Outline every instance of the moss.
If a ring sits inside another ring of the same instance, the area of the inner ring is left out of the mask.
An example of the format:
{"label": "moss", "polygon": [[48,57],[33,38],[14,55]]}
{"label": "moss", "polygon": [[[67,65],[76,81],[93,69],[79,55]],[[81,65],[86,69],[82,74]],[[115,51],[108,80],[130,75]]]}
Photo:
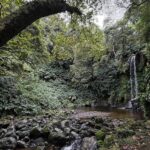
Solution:
{"label": "moss", "polygon": [[127,128],[117,128],[116,131],[117,137],[120,138],[126,138],[135,134],[135,132],[134,131]]}
{"label": "moss", "polygon": [[104,142],[103,140],[98,140],[97,144],[98,144],[99,147],[103,147],[105,143]]}
{"label": "moss", "polygon": [[101,130],[100,130],[96,132],[95,135],[98,140],[102,140],[103,141],[106,135],[104,134],[106,133]]}
{"label": "moss", "polygon": [[104,141],[107,146],[111,146],[109,145],[113,144],[114,140],[115,140],[115,136],[113,135],[106,135],[105,140]]}

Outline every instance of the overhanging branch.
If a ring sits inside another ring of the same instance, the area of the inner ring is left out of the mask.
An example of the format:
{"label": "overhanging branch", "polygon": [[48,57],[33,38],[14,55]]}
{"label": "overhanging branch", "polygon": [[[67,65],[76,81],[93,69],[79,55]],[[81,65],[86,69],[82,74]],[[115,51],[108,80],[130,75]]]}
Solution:
{"label": "overhanging branch", "polygon": [[38,19],[47,16],[52,15],[63,12],[67,11],[71,13],[75,13],[79,15],[81,15],[81,11],[77,8],[69,5],[65,2],[62,0],[35,0],[30,2],[29,2],[24,5],[16,11],[11,14],[0,21],[0,47],[7,43],[7,42],[19,33],[28,26]]}

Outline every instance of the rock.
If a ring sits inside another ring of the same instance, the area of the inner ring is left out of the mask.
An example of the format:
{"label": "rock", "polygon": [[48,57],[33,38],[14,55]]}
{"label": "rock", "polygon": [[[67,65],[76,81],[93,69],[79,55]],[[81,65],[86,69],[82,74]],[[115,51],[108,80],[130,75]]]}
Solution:
{"label": "rock", "polygon": [[48,127],[44,127],[41,131],[41,134],[43,138],[48,138],[48,137],[50,133],[50,129]]}
{"label": "rock", "polygon": [[1,129],[0,134],[0,138],[3,138],[5,135],[7,131],[6,129]]}
{"label": "rock", "polygon": [[[45,150],[45,146],[39,146],[35,149],[38,150]],[[50,150],[51,150],[51,149],[50,148]]]}
{"label": "rock", "polygon": [[114,135],[106,135],[104,142],[109,145],[110,144],[112,144],[115,138]]}
{"label": "rock", "polygon": [[135,134],[133,130],[125,129],[119,128],[116,130],[118,138],[128,138],[126,137],[131,136]]}
{"label": "rock", "polygon": [[2,139],[0,139],[0,149],[14,149],[16,147],[17,143],[16,139],[12,137],[6,137]]}
{"label": "rock", "polygon": [[4,123],[0,123],[0,129],[5,128],[6,128],[10,125],[9,124],[8,122]]}
{"label": "rock", "polygon": [[97,142],[95,137],[88,137],[84,138],[81,146],[81,150],[96,150],[97,148]]}
{"label": "rock", "polygon": [[17,142],[17,148],[26,148],[27,146],[25,142],[20,140],[18,141]]}
{"label": "rock", "polygon": [[64,128],[64,132],[67,134],[69,134],[71,131],[71,129],[69,128]]}
{"label": "rock", "polygon": [[71,134],[76,140],[79,136],[80,135],[75,132],[73,131],[72,130]]}
{"label": "rock", "polygon": [[69,126],[69,121],[67,120],[63,120],[61,123],[61,128],[64,128]]}
{"label": "rock", "polygon": [[82,124],[80,130],[87,130],[88,128],[86,124]]}
{"label": "rock", "polygon": [[17,131],[16,133],[19,137],[19,139],[21,139],[27,136],[29,136],[30,132],[31,131]]}
{"label": "rock", "polygon": [[61,129],[57,128],[53,129],[59,134],[63,134],[63,131]]}
{"label": "rock", "polygon": [[95,134],[98,130],[93,128],[88,128],[88,132],[90,136],[94,136]]}
{"label": "rock", "polygon": [[38,138],[34,140],[31,141],[37,146],[45,146],[45,140],[44,139],[40,137],[41,138]]}
{"label": "rock", "polygon": [[12,137],[16,138],[16,134],[14,128],[8,128],[6,133],[5,136],[6,137]]}
{"label": "rock", "polygon": [[104,122],[105,121],[101,118],[95,118],[95,123],[99,124],[103,124]]}
{"label": "rock", "polygon": [[25,128],[28,121],[27,120],[23,120],[23,121],[16,123],[15,127],[16,129],[17,130],[21,130],[19,129]]}
{"label": "rock", "polygon": [[35,139],[40,137],[41,135],[41,129],[37,127],[33,128],[30,132],[30,138],[31,138]]}
{"label": "rock", "polygon": [[61,147],[65,145],[66,145],[66,144],[68,141],[69,140],[68,137],[66,137],[63,133],[59,132],[60,133],[56,132],[51,132],[48,138],[48,142],[51,144],[58,145],[56,146],[61,146]]}
{"label": "rock", "polygon": [[5,137],[12,137],[16,139],[17,139],[17,134],[16,136],[15,132],[9,132],[7,133],[6,133]]}
{"label": "rock", "polygon": [[87,137],[91,136],[91,133],[88,132],[88,130],[81,130],[80,134],[81,134],[82,137]]}
{"label": "rock", "polygon": [[29,142],[30,140],[31,139],[27,136],[26,135],[23,139],[24,142]]}

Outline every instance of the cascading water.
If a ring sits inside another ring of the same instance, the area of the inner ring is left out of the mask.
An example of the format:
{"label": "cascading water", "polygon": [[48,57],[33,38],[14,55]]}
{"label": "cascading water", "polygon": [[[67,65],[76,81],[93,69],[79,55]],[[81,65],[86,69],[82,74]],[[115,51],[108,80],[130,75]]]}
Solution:
{"label": "cascading water", "polygon": [[97,142],[95,137],[86,137],[82,139],[80,136],[76,137],[75,141],[69,146],[66,146],[60,150],[84,150],[82,149],[87,150],[85,149],[90,150],[97,150]]}
{"label": "cascading water", "polygon": [[131,91],[131,100],[136,99],[137,99],[138,95],[138,84],[137,80],[136,65],[136,57],[134,54],[131,58],[130,65],[130,77]]}
{"label": "cascading water", "polygon": [[132,55],[130,59],[130,78],[131,92],[131,99],[128,104],[128,108],[132,108],[132,101],[139,99],[138,98],[138,84],[137,79],[136,64],[136,56],[134,55]]}
{"label": "cascading water", "polygon": [[80,136],[79,138],[78,136],[75,141],[69,146],[66,146],[60,150],[80,150],[81,140]]}

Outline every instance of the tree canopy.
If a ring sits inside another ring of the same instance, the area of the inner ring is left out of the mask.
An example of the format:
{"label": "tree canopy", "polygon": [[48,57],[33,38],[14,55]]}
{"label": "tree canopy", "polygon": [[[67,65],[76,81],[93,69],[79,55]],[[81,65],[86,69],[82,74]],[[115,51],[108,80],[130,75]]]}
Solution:
{"label": "tree canopy", "polygon": [[[22,0],[16,0],[15,2],[18,4],[23,3],[23,5],[19,7],[19,8],[0,20],[0,46],[2,46],[8,42],[6,41],[8,41],[24,29],[38,19],[49,15],[53,15],[58,13],[65,12],[75,13],[79,15],[83,14],[82,15],[82,19],[83,18],[86,20],[90,18],[101,9],[103,5],[108,0],[90,0],[92,1],[86,0],[59,0],[34,0],[27,2],[26,2]],[[136,8],[147,2],[149,2],[149,0],[130,0],[130,4],[127,9],[131,10]],[[116,2],[122,7],[123,7],[123,3],[129,1],[127,0],[120,0]],[[2,2],[6,0],[2,0],[1,4]],[[2,8],[2,3],[1,6]]]}
{"label": "tree canopy", "polygon": [[71,13],[76,13],[80,15],[81,13],[79,9],[75,7],[68,5],[65,1],[59,0],[36,0],[26,3],[17,10],[13,12],[9,15],[3,18],[0,22],[0,46],[3,46],[6,42],[12,38],[28,26],[38,19],[49,15],[53,15],[58,13],[67,11]]}

